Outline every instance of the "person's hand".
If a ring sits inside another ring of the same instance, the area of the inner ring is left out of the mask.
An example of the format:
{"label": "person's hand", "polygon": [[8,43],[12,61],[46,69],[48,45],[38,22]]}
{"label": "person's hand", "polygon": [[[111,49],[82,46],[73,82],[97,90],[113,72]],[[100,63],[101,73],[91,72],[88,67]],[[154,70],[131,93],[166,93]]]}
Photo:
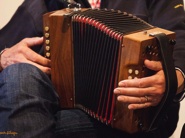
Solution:
{"label": "person's hand", "polygon": [[3,69],[7,67],[12,64],[19,63],[28,63],[33,65],[37,67],[43,71],[44,72],[48,74],[50,74],[51,70],[50,65],[50,60],[42,56],[30,49],[32,47],[37,45],[41,45],[43,42],[43,38],[38,37],[35,37],[31,38],[26,38],[21,41],[12,47],[7,49],[6,50],[1,56],[1,65]]}
{"label": "person's hand", "polygon": [[124,103],[127,103],[129,109],[138,109],[145,108],[158,105],[162,98],[164,94],[165,90],[165,78],[164,73],[162,69],[162,66],[160,62],[154,61],[145,60],[145,66],[150,69],[156,71],[156,74],[155,74],[151,76],[137,79],[125,80],[119,82],[118,87],[114,91],[115,94],[118,95],[117,100]]}

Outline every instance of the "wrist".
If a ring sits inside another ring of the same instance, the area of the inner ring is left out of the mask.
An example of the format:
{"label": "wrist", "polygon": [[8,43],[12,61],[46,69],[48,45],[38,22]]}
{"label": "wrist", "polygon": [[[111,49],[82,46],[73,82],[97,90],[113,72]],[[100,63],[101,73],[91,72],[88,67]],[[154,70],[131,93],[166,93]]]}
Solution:
{"label": "wrist", "polygon": [[1,58],[2,54],[6,51],[6,48],[4,49],[0,52],[0,73],[3,69],[1,62]]}

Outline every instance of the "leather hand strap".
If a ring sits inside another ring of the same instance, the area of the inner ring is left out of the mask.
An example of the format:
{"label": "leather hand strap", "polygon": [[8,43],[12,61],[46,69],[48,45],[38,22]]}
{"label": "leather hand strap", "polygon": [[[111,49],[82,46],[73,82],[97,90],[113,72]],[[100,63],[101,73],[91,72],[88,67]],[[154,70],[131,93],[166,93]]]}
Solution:
{"label": "leather hand strap", "polygon": [[157,110],[149,129],[149,131],[153,130],[153,129],[157,128],[157,127],[163,118],[164,115],[168,108],[168,106],[172,101],[173,103],[173,98],[175,97],[177,89],[177,80],[173,57],[173,49],[171,45],[169,44],[169,40],[167,36],[163,33],[161,33],[153,35],[156,39],[159,45],[159,51],[161,56],[161,60],[165,76],[166,84],[165,93],[162,100],[161,101],[157,108]]}

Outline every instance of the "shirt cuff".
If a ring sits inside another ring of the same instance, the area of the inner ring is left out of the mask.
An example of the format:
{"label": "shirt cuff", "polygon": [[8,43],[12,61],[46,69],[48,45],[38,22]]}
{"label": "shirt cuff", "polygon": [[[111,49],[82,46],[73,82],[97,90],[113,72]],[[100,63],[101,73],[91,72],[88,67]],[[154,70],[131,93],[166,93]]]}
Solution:
{"label": "shirt cuff", "polygon": [[[174,102],[179,102],[183,100],[185,96],[185,83],[184,86],[183,91],[176,95],[174,99]],[[185,82],[185,74],[184,73],[180,68],[176,67],[175,68],[175,69],[181,72],[184,78],[184,84]]]}

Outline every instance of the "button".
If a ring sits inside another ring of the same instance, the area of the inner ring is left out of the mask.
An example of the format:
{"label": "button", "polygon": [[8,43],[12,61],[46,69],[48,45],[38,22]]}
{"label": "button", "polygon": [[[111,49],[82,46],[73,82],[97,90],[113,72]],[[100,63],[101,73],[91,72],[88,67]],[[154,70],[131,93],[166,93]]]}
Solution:
{"label": "button", "polygon": [[46,40],[45,42],[47,45],[50,44],[50,40]]}
{"label": "button", "polygon": [[46,54],[47,59],[48,58],[50,57],[50,53],[48,51]]}
{"label": "button", "polygon": [[45,48],[47,52],[48,51],[50,50],[50,46],[46,46]]}
{"label": "button", "polygon": [[45,37],[48,38],[49,38],[49,33],[45,33]]}
{"label": "button", "polygon": [[47,25],[45,28],[45,31],[49,31],[49,27]]}

